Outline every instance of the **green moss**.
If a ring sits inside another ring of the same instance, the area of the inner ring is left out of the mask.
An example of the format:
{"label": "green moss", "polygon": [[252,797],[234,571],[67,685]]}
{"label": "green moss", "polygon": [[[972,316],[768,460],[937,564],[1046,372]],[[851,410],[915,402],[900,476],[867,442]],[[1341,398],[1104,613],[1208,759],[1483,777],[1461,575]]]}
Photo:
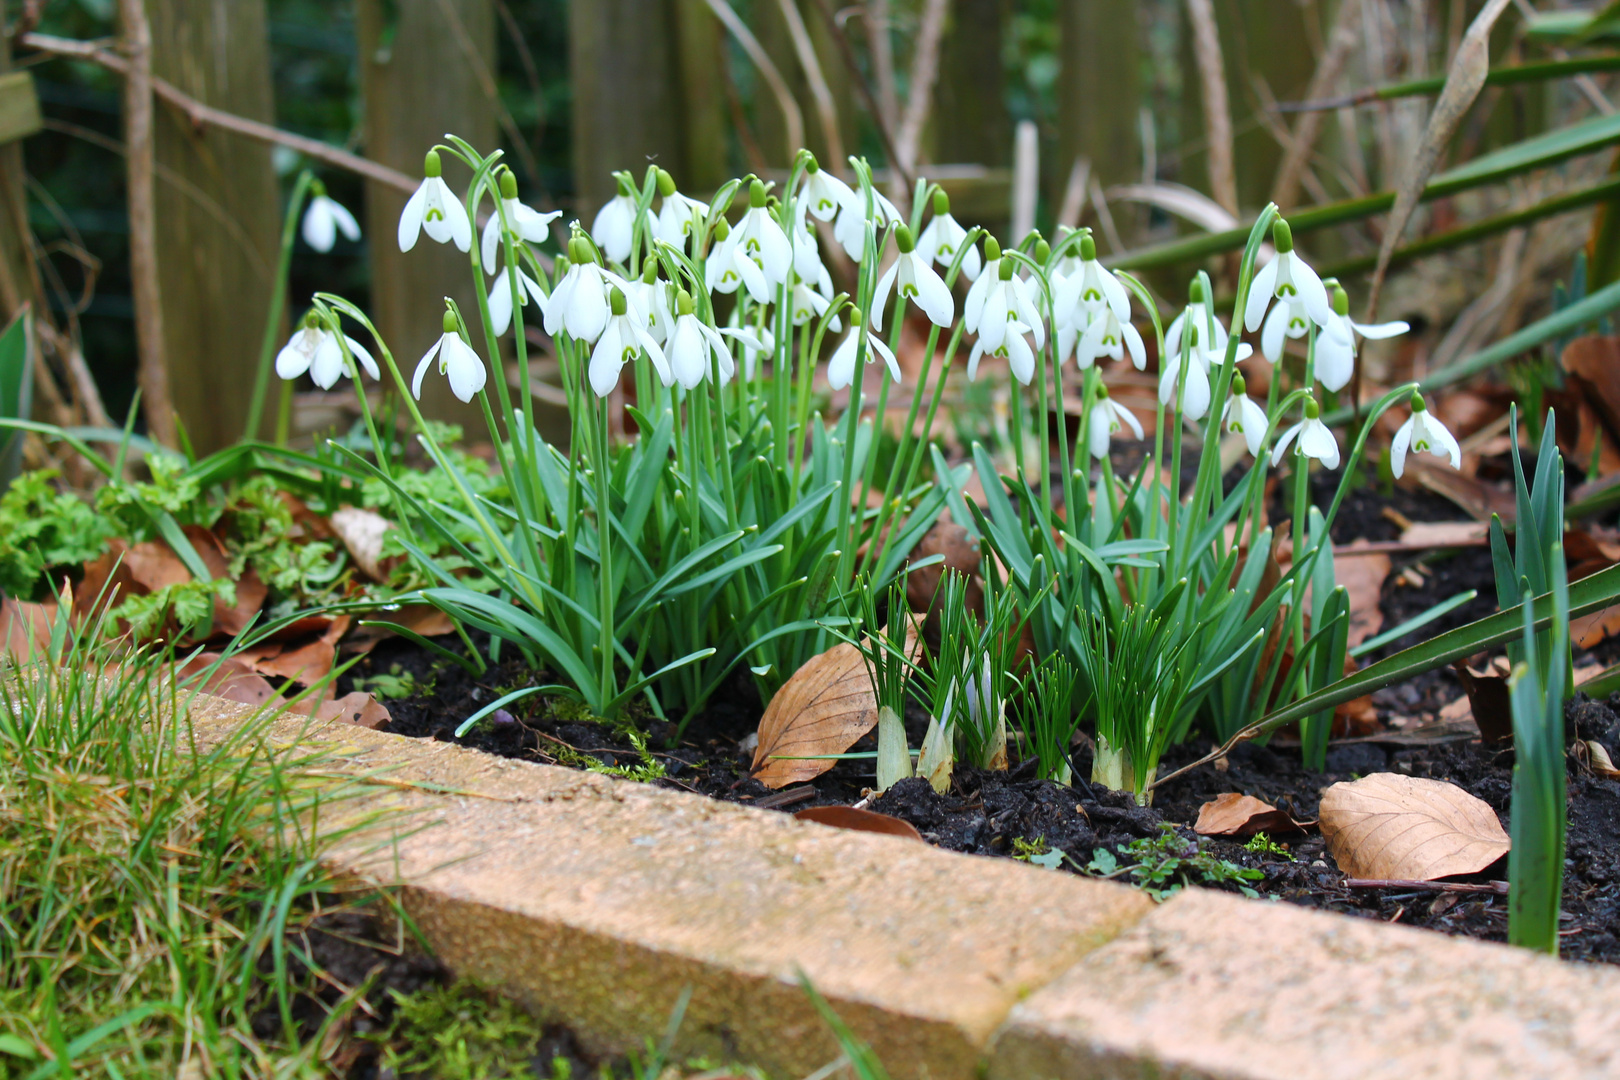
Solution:
{"label": "green moss", "polygon": [[[474,982],[464,980],[445,986],[427,988],[412,995],[396,997],[397,1006],[391,1025],[381,1037],[384,1075],[441,1080],[499,1080],[538,1077],[530,1067],[544,1031],[541,1024],[515,1004]],[[570,1070],[567,1061],[559,1059],[547,1075],[554,1080],[568,1080]]]}

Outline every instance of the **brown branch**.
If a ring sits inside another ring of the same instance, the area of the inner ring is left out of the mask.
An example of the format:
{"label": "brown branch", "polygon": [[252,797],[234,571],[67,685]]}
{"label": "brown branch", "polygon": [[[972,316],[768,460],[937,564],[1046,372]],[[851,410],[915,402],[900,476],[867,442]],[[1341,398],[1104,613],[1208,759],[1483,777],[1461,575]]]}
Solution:
{"label": "brown branch", "polygon": [[927,0],[916,39],[908,86],[908,96],[897,134],[897,148],[907,172],[914,172],[918,163],[921,138],[932,105],[934,89],[938,74],[940,50],[948,4],[947,0]]}
{"label": "brown branch", "polygon": [[[316,140],[284,131],[273,126],[212,107],[198,101],[163,79],[149,77],[150,93],[183,112],[195,127],[214,126],[264,143],[286,146],[314,159],[408,193],[414,193],[420,181],[402,172]],[[20,38],[20,44],[44,53],[89,61],[130,79],[132,68],[131,61],[93,42],[28,32]],[[127,0],[119,0],[127,7]]]}
{"label": "brown branch", "polygon": [[1367,879],[1347,878],[1343,883],[1345,887],[1353,889],[1398,889],[1412,891],[1427,891],[1445,893],[1480,893],[1507,896],[1509,889],[1507,882],[1493,881],[1482,884],[1401,879]]}
{"label": "brown branch", "polygon": [[783,114],[787,145],[786,152],[787,158],[790,162],[804,144],[804,133],[802,112],[777,67],[752,33],[726,0],[706,0],[708,7],[738,42],[769,86]]}
{"label": "brown branch", "polygon": [[131,275],[139,358],[137,380],[142,393],[148,432],[155,441],[168,446],[175,446],[175,416],[168,389],[159,269],[156,250],[153,116],[151,63],[151,35],[143,0],[120,0],[124,50],[128,58],[125,65],[124,112],[126,134]]}
{"label": "brown branch", "polygon": [[828,0],[815,0],[838,46],[853,83],[865,102],[883,145],[885,154],[892,167],[902,175],[908,190],[913,186],[915,178],[911,171],[901,160],[892,134],[883,119],[882,110],[862,72],[852,46]]}
{"label": "brown branch", "polygon": [[819,62],[814,46],[795,0],[778,0],[781,12],[816,105],[828,154],[835,164],[835,173],[844,171],[845,155],[834,99]]}
{"label": "brown branch", "polygon": [[1186,0],[1193,30],[1193,48],[1202,86],[1203,107],[1208,145],[1208,170],[1211,193],[1215,201],[1235,216],[1238,211],[1232,127],[1223,59],[1212,0]]}

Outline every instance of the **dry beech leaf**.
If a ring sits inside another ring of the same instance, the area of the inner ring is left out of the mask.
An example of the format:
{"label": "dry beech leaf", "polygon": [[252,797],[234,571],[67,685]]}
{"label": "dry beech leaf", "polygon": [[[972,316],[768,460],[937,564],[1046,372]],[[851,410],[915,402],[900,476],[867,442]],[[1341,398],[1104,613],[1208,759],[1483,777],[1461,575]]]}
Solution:
{"label": "dry beech leaf", "polygon": [[1255,797],[1234,793],[1223,793],[1200,807],[1199,815],[1194,828],[1199,835],[1244,838],[1262,831],[1274,835],[1303,831],[1309,822],[1296,822],[1290,815]]}
{"label": "dry beech leaf", "polygon": [[1325,791],[1320,806],[1320,826],[1329,851],[1347,877],[1370,879],[1428,881],[1450,876],[1480,872],[1507,853],[1511,844],[1492,807],[1453,783],[1379,772],[1359,780],[1334,784]]}
{"label": "dry beech leaf", "polygon": [[384,537],[392,525],[387,519],[371,510],[344,505],[330,516],[330,524],[359,569],[372,580],[380,582],[386,580],[387,573],[383,566],[382,550]]}
{"label": "dry beech leaf", "polygon": [[1380,552],[1359,553],[1355,550],[1358,545],[1364,545],[1367,541],[1359,541],[1335,553],[1335,572],[1338,582],[1347,588],[1350,611],[1348,646],[1354,647],[1378,633],[1383,624],[1380,601],[1383,584],[1391,569],[1390,555]]}
{"label": "dry beech leaf", "polygon": [[1403,530],[1399,541],[1404,545],[1413,548],[1440,548],[1466,546],[1478,546],[1488,543],[1488,524],[1480,521],[1460,522],[1417,522]]}
{"label": "dry beech leaf", "polygon": [[1462,659],[1452,665],[1466,693],[1470,713],[1484,741],[1488,743],[1503,743],[1513,738],[1511,703],[1507,676],[1490,672],[1476,672],[1471,670]]}
{"label": "dry beech leaf", "polygon": [[1620,632],[1620,604],[1572,620],[1570,624],[1571,641],[1576,646],[1583,649],[1591,649],[1610,637]]}
{"label": "dry beech leaf", "polygon": [[369,693],[355,690],[341,698],[324,702],[314,709],[315,718],[325,720],[338,720],[374,730],[384,730],[391,722],[391,713]]}
{"label": "dry beech leaf", "polygon": [[899,836],[921,841],[922,837],[915,827],[902,819],[881,813],[844,806],[824,806],[804,809],[795,814],[796,819],[838,828]]}
{"label": "dry beech leaf", "polygon": [[196,687],[200,691],[230,700],[255,706],[263,704],[275,696],[276,691],[270,682],[237,656],[222,659],[218,652],[206,652],[193,657],[178,670],[177,674],[183,678],[203,676]]}
{"label": "dry beech leaf", "polygon": [[773,696],[762,717],[758,729],[759,740],[752,766],[753,777],[772,789],[812,779],[833,767],[837,761],[826,758],[803,760],[804,755],[841,754],[877,725],[877,704],[868,669],[860,650],[846,641],[806,661]]}
{"label": "dry beech leaf", "polygon": [[32,602],[6,599],[0,602],[0,651],[19,661],[26,661],[37,655],[43,655],[50,645],[51,627],[55,613],[55,607]]}
{"label": "dry beech leaf", "polygon": [[1589,739],[1585,744],[1588,755],[1589,766],[1596,775],[1610,779],[1620,779],[1620,770],[1617,770],[1612,759],[1607,750],[1601,743]]}

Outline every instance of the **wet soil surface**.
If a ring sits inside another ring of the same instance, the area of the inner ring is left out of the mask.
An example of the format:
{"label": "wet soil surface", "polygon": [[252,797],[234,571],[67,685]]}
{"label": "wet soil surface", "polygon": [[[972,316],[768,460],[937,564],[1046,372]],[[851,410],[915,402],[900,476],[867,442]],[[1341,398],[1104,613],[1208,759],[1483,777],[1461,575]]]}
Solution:
{"label": "wet soil surface", "polygon": [[[1301,821],[1314,822],[1323,788],[1383,770],[1456,783],[1494,808],[1506,830],[1512,779],[1512,757],[1466,736],[1423,744],[1400,732],[1330,746],[1327,772],[1305,771],[1296,748],[1242,745],[1222,767],[1204,766],[1157,789],[1153,807],[1136,807],[1127,796],[1090,786],[1090,746],[1075,747],[1073,787],[1036,778],[1032,761],[998,774],[960,768],[946,794],[937,794],[922,780],[905,780],[866,805],[914,824],[926,841],[949,850],[988,856],[1038,859],[1067,871],[1139,878],[1138,866],[1181,860],[1161,886],[1191,884],[1246,891],[1300,905],[1492,941],[1506,940],[1507,906],[1504,895],[1391,889],[1349,889],[1317,830],[1273,838],[1271,847],[1197,836],[1191,828],[1203,803],[1225,792],[1261,797]],[[411,698],[388,701],[394,733],[450,741],[509,758],[603,770],[710,797],[791,813],[813,806],[854,804],[865,797],[873,776],[870,760],[841,762],[811,782],[773,791],[751,777],[752,741],[763,706],[746,678],[726,689],[678,739],[673,726],[654,724],[643,751],[629,735],[536,695],[498,712],[457,740],[452,732],[464,719],[511,689],[553,681],[512,661],[477,678],[409,644],[383,642],[352,674],[409,673],[419,689]],[[1564,890],[1562,956],[1577,960],[1620,963],[1620,783],[1595,776],[1572,755],[1569,766],[1569,829]],[[1493,612],[1496,597],[1487,547],[1395,554],[1379,601],[1387,629],[1466,589],[1478,590],[1477,599],[1364,659],[1365,663]],[[1465,515],[1437,496],[1399,490],[1351,492],[1336,521],[1334,541],[1398,539],[1401,517],[1411,521],[1458,521]],[[1443,669],[1386,689],[1373,697],[1379,713],[1428,721],[1463,693],[1454,673]],[[1579,697],[1569,705],[1570,735],[1599,742],[1620,761],[1620,695],[1603,704]],[[1211,749],[1206,740],[1171,748],[1159,771],[1163,776]],[[1506,879],[1505,861],[1461,881],[1484,883]],[[908,742],[920,746],[927,717],[907,714]],[[875,750],[873,734],[852,749]],[[1333,491],[1314,492],[1326,506]]]}

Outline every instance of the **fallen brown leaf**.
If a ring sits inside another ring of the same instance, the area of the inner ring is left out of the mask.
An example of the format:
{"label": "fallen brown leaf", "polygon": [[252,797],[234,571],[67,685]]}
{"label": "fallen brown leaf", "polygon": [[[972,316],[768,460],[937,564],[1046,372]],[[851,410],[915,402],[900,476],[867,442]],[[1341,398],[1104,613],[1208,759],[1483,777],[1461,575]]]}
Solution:
{"label": "fallen brown leaf", "polygon": [[796,819],[838,828],[899,836],[921,841],[922,837],[915,827],[902,819],[881,813],[845,806],[824,806],[804,809],[795,814]]}
{"label": "fallen brown leaf", "polygon": [[983,594],[979,572],[981,555],[979,545],[965,528],[946,518],[938,522],[919,540],[912,553],[913,563],[938,555],[943,556],[943,562],[911,571],[906,578],[907,601],[913,611],[924,612],[931,609],[945,570],[954,570],[968,577],[966,602],[975,610],[982,610]]}
{"label": "fallen brown leaf", "polygon": [[1234,793],[1224,793],[1202,805],[1194,828],[1198,834],[1211,836],[1248,837],[1260,832],[1275,834],[1299,832],[1312,823],[1295,821],[1290,815],[1255,797]]}
{"label": "fallen brown leaf", "polygon": [[1335,552],[1334,570],[1338,583],[1347,589],[1350,609],[1349,647],[1354,647],[1378,633],[1384,623],[1380,603],[1383,584],[1391,569],[1390,555],[1379,552],[1359,553],[1355,548],[1367,541],[1358,541],[1347,548]]}
{"label": "fallen brown leaf", "polygon": [[1414,548],[1441,548],[1461,546],[1475,546],[1488,542],[1488,523],[1477,521],[1463,522],[1418,522],[1403,530],[1400,539],[1402,544]]}
{"label": "fallen brown leaf", "polygon": [[1359,780],[1334,784],[1325,791],[1320,805],[1320,825],[1329,850],[1344,873],[1353,878],[1427,880],[1482,871],[1507,853],[1511,844],[1492,807],[1453,783],[1379,772]]}
{"label": "fallen brown leaf", "polygon": [[13,658],[22,661],[44,654],[49,645],[51,627],[56,607],[32,602],[7,599],[0,602],[0,649]]}
{"label": "fallen brown leaf", "polygon": [[312,640],[286,643],[269,642],[240,652],[238,656],[251,665],[252,669],[262,675],[285,678],[303,685],[310,685],[326,677],[335,662],[336,644],[347,630],[351,620],[347,615],[329,619],[319,635]]}
{"label": "fallen brown leaf", "polygon": [[343,650],[348,653],[368,653],[380,642],[396,636],[390,627],[396,626],[430,639],[455,632],[455,622],[441,610],[425,604],[407,605],[395,611],[379,612],[366,619],[367,625],[360,626],[343,641]]}
{"label": "fallen brown leaf", "polygon": [[314,710],[314,718],[326,720],[340,720],[373,730],[384,730],[391,722],[391,713],[369,693],[355,690],[341,698],[321,703]]}
{"label": "fallen brown leaf", "polygon": [[1449,500],[1478,521],[1487,524],[1494,513],[1501,518],[1505,526],[1511,527],[1516,517],[1516,505],[1513,492],[1505,486],[1490,484],[1429,460],[1415,456],[1408,458],[1402,484],[1422,487]]}
{"label": "fallen brown leaf", "polygon": [[177,674],[183,678],[197,678],[196,689],[212,695],[255,706],[263,704],[276,696],[275,688],[268,680],[254,671],[249,663],[236,656],[222,659],[218,652],[204,652],[192,658],[178,670]]}
{"label": "fallen brown leaf", "polygon": [[1591,649],[1608,638],[1620,632],[1620,604],[1572,620],[1570,624],[1570,633],[1573,644],[1582,649]]}
{"label": "fallen brown leaf", "polygon": [[165,587],[182,584],[191,581],[192,577],[179,557],[167,543],[160,540],[153,540],[139,543],[129,548],[124,557],[124,562],[134,582],[149,592],[156,592]]}
{"label": "fallen brown leaf", "polygon": [[1459,660],[1452,665],[1466,692],[1470,712],[1483,740],[1488,743],[1501,743],[1513,739],[1511,703],[1507,676],[1488,672],[1476,672],[1471,670],[1465,661]]}
{"label": "fallen brown leaf", "polygon": [[384,582],[388,575],[388,568],[383,565],[382,548],[385,535],[393,526],[387,519],[373,511],[351,506],[343,506],[330,516],[330,525],[359,569],[373,581]]}
{"label": "fallen brown leaf", "polygon": [[752,766],[753,776],[769,788],[781,788],[790,783],[810,780],[832,768],[837,761],[826,758],[803,760],[804,755],[842,754],[877,724],[877,703],[864,657],[854,645],[843,642],[807,661],[773,694],[758,727],[758,744]]}

